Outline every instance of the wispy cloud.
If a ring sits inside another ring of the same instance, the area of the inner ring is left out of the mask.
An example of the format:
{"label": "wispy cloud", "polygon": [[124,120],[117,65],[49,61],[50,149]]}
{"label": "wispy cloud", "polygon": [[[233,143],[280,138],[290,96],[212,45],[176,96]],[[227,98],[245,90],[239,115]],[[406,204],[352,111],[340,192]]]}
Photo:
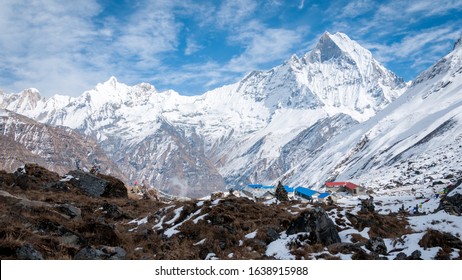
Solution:
{"label": "wispy cloud", "polygon": [[202,49],[202,46],[199,44],[193,39],[189,37],[188,39],[187,37],[185,52],[184,50],[184,54],[188,56],[193,54]]}
{"label": "wispy cloud", "polygon": [[100,12],[100,7],[95,1],[89,0],[74,2],[52,0],[34,1],[13,1],[8,0],[0,2],[0,50],[0,60],[2,65],[11,71],[7,76],[3,76],[1,82],[11,83],[15,86],[28,87],[34,86],[50,91],[57,87],[49,85],[49,77],[61,77],[61,80],[67,80],[66,87],[72,90],[72,86],[79,83],[88,85],[86,72],[79,73],[79,65],[87,64],[86,57],[81,55],[85,50],[85,46],[90,45],[93,38],[98,37],[98,32],[92,27],[92,18]]}
{"label": "wispy cloud", "polygon": [[240,26],[244,20],[248,19],[252,15],[253,15],[257,7],[257,2],[252,0],[236,0],[232,1],[223,1],[216,15],[217,24],[221,27],[227,27]]}
{"label": "wispy cloud", "polygon": [[[248,71],[251,69],[257,69],[267,63],[283,59],[287,59],[294,51],[294,47],[299,45],[303,38],[303,33],[296,30],[291,30],[279,28],[274,28],[256,27],[256,28],[248,30],[233,38],[236,41],[238,41],[244,44],[245,48],[244,52],[230,60],[227,67],[233,71],[237,72]],[[253,25],[258,26],[258,24]]]}
{"label": "wispy cloud", "polygon": [[407,1],[406,13],[410,13],[414,14],[417,13],[421,13],[426,16],[440,15],[444,15],[452,10],[462,10],[462,2],[457,0],[441,1],[423,0],[418,1]]}
{"label": "wispy cloud", "polygon": [[[335,0],[328,3],[316,0],[283,1],[245,0],[226,1],[162,0],[118,1],[83,0],[77,1],[45,0],[1,0],[0,8],[0,87],[8,91],[19,91],[24,88],[35,87],[47,96],[57,93],[77,95],[114,75],[126,83],[152,82],[156,87],[185,89],[189,93],[235,81],[250,71],[272,67],[289,58],[291,54],[305,52],[314,45],[322,31],[344,32],[373,51],[380,61],[391,64],[398,60],[405,61],[407,65],[422,67],[431,59],[444,53],[444,48],[461,34],[462,18],[453,16],[441,23],[428,24],[433,18],[438,19],[449,13],[456,14],[462,10],[462,2],[453,0],[423,0],[419,1],[403,0],[381,1],[351,0]],[[423,22],[429,26],[418,26]]]}

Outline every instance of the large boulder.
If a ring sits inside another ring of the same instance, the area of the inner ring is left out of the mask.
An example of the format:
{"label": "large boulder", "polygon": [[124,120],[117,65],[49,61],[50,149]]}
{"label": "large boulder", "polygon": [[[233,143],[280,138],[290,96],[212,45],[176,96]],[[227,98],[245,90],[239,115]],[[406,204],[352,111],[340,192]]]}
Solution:
{"label": "large boulder", "polygon": [[442,198],[440,202],[440,204],[437,210],[443,210],[449,214],[457,216],[461,216],[462,214],[462,194],[458,193],[455,194],[450,196],[448,195]]}
{"label": "large boulder", "polygon": [[60,177],[57,173],[47,170],[47,169],[36,164],[27,164],[23,167],[14,172],[15,182],[16,185],[23,189],[36,188],[48,188],[50,183],[59,182]]}
{"label": "large boulder", "polygon": [[96,248],[88,246],[80,250],[74,257],[75,260],[122,260],[126,258],[127,253],[124,249],[120,247],[100,246]]}
{"label": "large boulder", "polygon": [[366,244],[366,248],[373,252],[383,255],[387,254],[387,249],[386,245],[384,241],[381,237],[371,237]]}
{"label": "large boulder", "polygon": [[122,182],[116,178],[106,175],[99,175],[97,176],[90,173],[79,170],[73,170],[68,173],[68,175],[72,176],[71,183],[84,191],[87,195],[95,197],[116,197],[127,198],[128,194],[127,190]]}
{"label": "large boulder", "polygon": [[309,209],[301,212],[299,216],[292,221],[287,230],[286,234],[290,235],[295,234],[301,232],[305,232],[309,233],[309,239],[311,244],[315,244],[319,243],[325,246],[341,242],[337,229],[334,223],[327,214],[324,209],[320,208],[315,208],[313,209]]}
{"label": "large boulder", "polygon": [[31,244],[27,243],[22,246],[18,248],[17,247],[16,254],[18,259],[21,260],[43,260],[43,257],[41,253],[34,248]]}

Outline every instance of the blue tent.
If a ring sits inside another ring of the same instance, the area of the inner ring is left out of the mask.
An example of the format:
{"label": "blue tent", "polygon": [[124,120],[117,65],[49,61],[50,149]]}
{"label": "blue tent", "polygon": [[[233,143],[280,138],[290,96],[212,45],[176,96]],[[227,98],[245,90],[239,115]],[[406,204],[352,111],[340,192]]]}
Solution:
{"label": "blue tent", "polygon": [[319,194],[318,198],[323,199],[329,196],[331,194],[329,192],[325,192],[320,194]]}
{"label": "blue tent", "polygon": [[298,187],[295,189],[295,193],[298,195],[307,199],[311,199],[313,195],[317,193],[316,191],[306,188],[302,187]]}
{"label": "blue tent", "polygon": [[275,187],[273,186],[267,186],[260,184],[249,184],[248,186],[249,188],[258,189],[272,189]]}
{"label": "blue tent", "polygon": [[294,188],[289,186],[284,186],[284,188],[286,191],[286,192],[290,193],[294,192]]}

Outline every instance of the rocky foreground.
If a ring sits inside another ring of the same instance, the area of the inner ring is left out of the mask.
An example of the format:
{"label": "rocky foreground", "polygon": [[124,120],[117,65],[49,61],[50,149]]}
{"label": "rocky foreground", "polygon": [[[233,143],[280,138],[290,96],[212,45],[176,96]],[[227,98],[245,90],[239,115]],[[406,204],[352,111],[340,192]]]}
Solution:
{"label": "rocky foreground", "polygon": [[[209,198],[198,200],[166,201],[149,194],[135,195],[128,191],[120,180],[106,175],[95,175],[76,170],[63,177],[37,165],[28,165],[14,173],[0,172],[0,259],[260,259],[462,259],[462,240],[458,234],[431,229],[417,232],[410,224],[410,214],[405,211],[392,212],[381,214],[374,210],[374,200],[361,200],[360,205],[320,204],[313,205],[297,200],[282,202],[256,202],[250,199],[229,194],[213,195]],[[458,194],[441,200],[439,212],[450,208],[453,215],[460,215],[462,196]],[[410,244],[409,239],[415,239],[416,250]],[[439,223],[446,221],[433,221]]]}

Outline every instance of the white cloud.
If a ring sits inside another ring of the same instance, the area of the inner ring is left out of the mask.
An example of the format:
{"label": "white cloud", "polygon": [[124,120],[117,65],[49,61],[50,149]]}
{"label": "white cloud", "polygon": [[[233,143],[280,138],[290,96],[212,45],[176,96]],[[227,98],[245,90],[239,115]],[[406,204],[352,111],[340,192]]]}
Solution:
{"label": "white cloud", "polygon": [[99,14],[103,11],[96,0],[69,1],[49,0],[28,1],[24,0],[5,0],[0,2],[0,59],[3,76],[0,80],[0,86],[9,91],[18,91],[28,87],[36,87],[46,96],[58,93],[77,95],[110,76],[122,74],[129,78],[135,71],[144,71],[158,67],[164,52],[175,51],[178,45],[178,35],[181,25],[176,22],[170,1],[155,1],[151,4],[135,7],[132,14],[127,13],[124,19],[112,17],[102,19]]}
{"label": "white cloud", "polygon": [[255,11],[257,7],[256,1],[252,0],[236,0],[232,1],[223,1],[216,15],[216,19],[219,26],[229,28],[235,25],[241,25],[243,21],[249,18]]}
{"label": "white cloud", "polygon": [[244,32],[239,36],[233,39],[240,41],[245,42],[245,51],[238,56],[235,57],[228,63],[227,68],[236,72],[244,72],[259,68],[266,63],[272,62],[289,58],[303,38],[303,33],[297,30],[291,30],[279,28],[256,28],[258,29]]}
{"label": "white cloud", "polygon": [[178,43],[178,36],[181,26],[175,19],[173,12],[173,7],[162,2],[156,1],[136,11],[130,18],[127,24],[120,27],[118,26],[115,27],[120,36],[116,38],[115,50],[125,57],[132,56],[139,59],[138,65],[148,67],[153,66],[153,64],[157,65],[158,61],[157,55],[163,52],[176,50]]}
{"label": "white cloud", "polygon": [[390,44],[379,44],[377,43],[373,44],[363,43],[364,46],[372,50],[375,56],[382,62],[389,62],[397,59],[401,61],[408,60],[413,60],[418,58],[427,58],[423,60],[419,61],[426,61],[430,58],[431,61],[436,62],[436,60],[441,53],[446,53],[450,50],[447,49],[447,42],[455,40],[461,36],[461,31],[453,26],[442,26],[414,32],[406,35],[400,40]]}
{"label": "white cloud", "polygon": [[4,0],[0,2],[0,50],[0,63],[3,68],[9,69],[8,77],[4,76],[1,82],[2,86],[6,86],[17,91],[30,87],[36,87],[48,95],[60,92],[71,93],[72,88],[77,82],[81,85],[88,85],[88,81],[82,78],[92,70],[79,68],[80,64],[85,64],[87,58],[79,55],[97,34],[93,27],[92,18],[100,12],[100,6],[94,0],[72,1],[44,0],[32,1]]}
{"label": "white cloud", "polygon": [[[364,0],[359,0],[355,1],[350,1],[346,6],[341,8],[340,11],[340,17],[350,18],[354,18],[363,14],[371,11],[376,5],[377,4],[372,1]],[[337,7],[337,11],[335,11],[337,14],[339,9]]]}
{"label": "white cloud", "polygon": [[184,52],[187,56],[191,55],[202,49],[202,46],[196,42],[196,41],[189,37],[190,38],[187,38],[185,51]]}
{"label": "white cloud", "polygon": [[445,14],[449,11],[454,9],[457,10],[462,10],[462,2],[458,0],[442,0],[438,1],[426,0],[421,0],[419,1],[409,1],[407,4],[406,12],[412,14],[417,13],[421,13],[426,16],[439,15]]}

